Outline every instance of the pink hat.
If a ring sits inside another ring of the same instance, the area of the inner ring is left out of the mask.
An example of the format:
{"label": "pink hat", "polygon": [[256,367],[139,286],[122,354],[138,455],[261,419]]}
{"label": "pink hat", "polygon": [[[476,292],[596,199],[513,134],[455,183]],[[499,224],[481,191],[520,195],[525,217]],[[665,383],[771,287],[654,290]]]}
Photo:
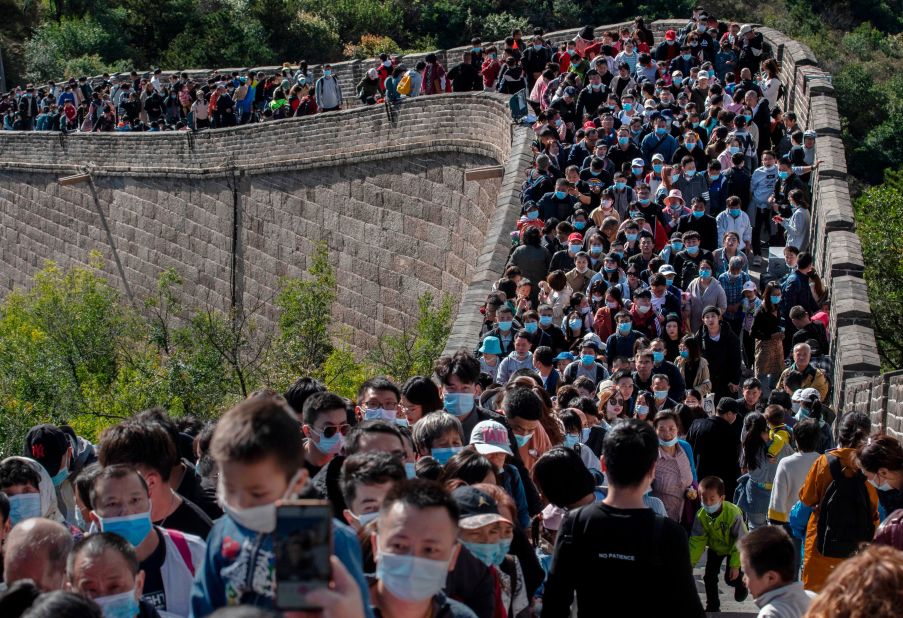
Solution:
{"label": "pink hat", "polygon": [[664,200],[666,205],[670,205],[672,200],[679,200],[682,205],[685,204],[684,198],[682,196],[682,192],[677,189],[672,189]]}

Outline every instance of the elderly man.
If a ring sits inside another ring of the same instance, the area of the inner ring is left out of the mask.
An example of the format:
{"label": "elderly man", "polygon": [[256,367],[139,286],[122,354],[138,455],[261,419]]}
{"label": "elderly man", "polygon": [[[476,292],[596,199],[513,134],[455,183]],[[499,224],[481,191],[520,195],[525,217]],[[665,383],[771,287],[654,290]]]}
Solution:
{"label": "elderly man", "polygon": [[794,361],[781,375],[778,381],[776,389],[783,388],[783,383],[787,375],[792,371],[798,372],[803,375],[802,388],[815,388],[819,393],[821,401],[825,403],[829,389],[829,382],[823,371],[810,364],[811,356],[811,347],[806,343],[799,343],[793,347],[792,355]]}
{"label": "elderly man", "polygon": [[6,539],[4,554],[4,582],[7,587],[19,580],[30,579],[44,592],[62,589],[63,585],[67,558],[73,546],[73,538],[68,529],[60,523],[42,518],[29,518],[13,527]]}

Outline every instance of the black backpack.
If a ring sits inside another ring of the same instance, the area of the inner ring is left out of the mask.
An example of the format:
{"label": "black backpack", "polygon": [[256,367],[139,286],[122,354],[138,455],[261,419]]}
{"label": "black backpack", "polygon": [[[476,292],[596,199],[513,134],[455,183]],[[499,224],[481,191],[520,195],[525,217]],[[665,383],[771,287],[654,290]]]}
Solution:
{"label": "black backpack", "polygon": [[843,467],[839,458],[833,455],[827,455],[832,481],[819,505],[817,528],[816,547],[823,556],[833,558],[847,558],[857,552],[861,543],[871,541],[875,531],[871,511],[871,501],[865,484],[867,480],[860,471],[850,478],[843,474]]}

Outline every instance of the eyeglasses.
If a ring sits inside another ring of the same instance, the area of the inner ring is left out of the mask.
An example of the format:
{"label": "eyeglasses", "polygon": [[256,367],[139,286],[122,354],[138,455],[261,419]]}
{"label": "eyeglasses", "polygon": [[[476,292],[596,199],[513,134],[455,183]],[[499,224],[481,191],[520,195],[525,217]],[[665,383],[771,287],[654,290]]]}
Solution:
{"label": "eyeglasses", "polygon": [[349,424],[345,423],[340,425],[327,425],[322,430],[318,430],[315,428],[311,428],[316,432],[328,439],[333,437],[338,431],[343,436],[347,435],[351,428]]}

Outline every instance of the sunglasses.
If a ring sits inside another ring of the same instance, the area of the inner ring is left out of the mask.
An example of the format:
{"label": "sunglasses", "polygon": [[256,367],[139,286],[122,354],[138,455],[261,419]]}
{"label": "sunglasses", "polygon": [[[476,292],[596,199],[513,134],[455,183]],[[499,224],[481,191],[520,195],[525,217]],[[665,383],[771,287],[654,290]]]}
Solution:
{"label": "sunglasses", "polygon": [[351,426],[345,423],[338,426],[332,425],[328,425],[324,427],[322,431],[312,428],[315,432],[319,433],[324,437],[328,439],[336,435],[337,432],[343,436],[347,435],[350,430]]}

